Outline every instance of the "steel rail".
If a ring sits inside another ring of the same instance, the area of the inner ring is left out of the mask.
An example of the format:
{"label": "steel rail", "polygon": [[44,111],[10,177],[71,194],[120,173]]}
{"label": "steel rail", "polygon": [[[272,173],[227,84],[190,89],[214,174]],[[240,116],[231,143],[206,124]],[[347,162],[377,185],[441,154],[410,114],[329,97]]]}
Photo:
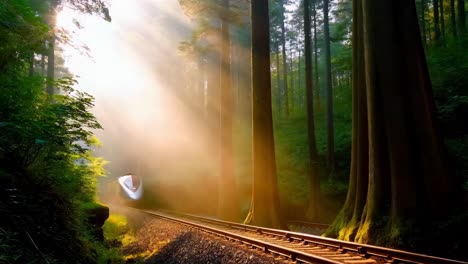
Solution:
{"label": "steel rail", "polygon": [[[256,226],[242,224],[198,216],[189,214],[185,214],[165,211],[166,213],[196,220],[239,230],[255,232],[255,233],[269,235],[277,237],[281,237],[290,241],[290,242],[294,241],[306,243],[311,243],[322,246],[335,248],[341,251],[354,252],[366,258],[373,257],[377,257],[383,259],[389,263],[403,263],[426,264],[468,264],[467,262],[416,253],[400,250],[387,248],[365,244],[356,243],[313,235],[276,229],[267,228]],[[159,212],[151,211],[146,211],[144,212],[159,214]]]}
{"label": "steel rail", "polygon": [[324,229],[328,229],[329,225],[320,223],[315,223],[302,221],[294,220],[289,220],[288,219],[287,224],[291,225],[300,226],[315,228]]}
{"label": "steel rail", "polygon": [[259,240],[222,230],[187,221],[182,220],[158,213],[153,211],[141,210],[141,211],[151,215],[177,223],[189,226],[208,233],[218,236],[224,237],[231,240],[259,249],[266,253],[270,253],[274,255],[280,255],[290,259],[293,261],[305,262],[306,263],[329,264],[342,264],[342,262],[336,261],[319,256],[314,255],[277,245],[269,243]]}

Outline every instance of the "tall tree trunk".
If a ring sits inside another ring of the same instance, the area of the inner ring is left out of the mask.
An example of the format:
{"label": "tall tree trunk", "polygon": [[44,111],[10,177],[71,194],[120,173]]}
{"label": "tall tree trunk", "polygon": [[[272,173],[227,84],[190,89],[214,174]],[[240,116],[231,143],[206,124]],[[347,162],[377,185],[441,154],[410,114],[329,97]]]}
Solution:
{"label": "tall tree trunk", "polygon": [[53,0],[51,4],[51,9],[49,12],[49,17],[48,21],[51,32],[51,33],[48,45],[48,56],[47,73],[47,77],[49,81],[46,87],[46,92],[50,95],[54,94],[55,93],[55,89],[52,83],[52,82],[55,77],[55,45],[56,37],[55,33],[56,29],[56,13],[55,8],[58,4],[57,0]]}
{"label": "tall tree trunk", "polygon": [[238,221],[238,213],[236,193],[236,184],[234,172],[234,166],[232,140],[232,123],[233,103],[231,83],[231,63],[230,58],[231,50],[230,46],[231,44],[229,26],[227,14],[229,9],[229,0],[223,0],[223,5],[224,11],[221,17],[221,75],[220,79],[221,85],[221,159],[220,177],[219,200],[218,214],[220,218],[229,221]]}
{"label": "tall tree trunk", "polygon": [[300,44],[301,44],[301,40],[302,28],[299,23],[299,32],[297,41],[296,45],[296,49],[298,52],[298,71],[297,69],[298,73],[297,90],[296,97],[299,107],[301,107],[301,111],[303,106],[304,100],[301,100],[302,78],[302,73],[301,75],[302,69],[302,64],[301,60],[302,56],[301,50],[302,48]]}
{"label": "tall tree trunk", "polygon": [[[241,144],[241,152],[238,157],[242,164],[242,168],[240,171],[242,179],[251,179],[252,173],[252,117],[251,106],[252,108],[251,99],[251,52],[250,47],[251,43],[250,34],[250,16],[247,17],[249,26],[247,28],[249,29],[246,33],[247,37],[240,49],[239,66],[241,74],[241,79],[240,110],[240,122],[243,124],[237,128],[240,134]],[[240,194],[237,199],[240,203]],[[248,9],[250,9],[250,2],[245,4],[249,4]],[[238,191],[239,195],[240,191]]]}
{"label": "tall tree trunk", "polygon": [[[194,93],[195,93],[193,98],[195,99],[197,108],[204,117],[207,115],[207,110],[205,104],[205,95],[204,91],[205,87],[206,71],[205,67],[206,67],[203,54],[200,54],[197,61],[197,66],[198,70],[197,74],[196,81],[193,85]],[[186,80],[188,86],[190,86],[190,81]]]}
{"label": "tall tree trunk", "polygon": [[271,102],[270,66],[269,35],[269,21],[268,0],[256,0],[251,2],[252,36],[252,95],[253,137],[253,179],[252,202],[250,214],[254,224],[262,226],[275,227],[281,227],[282,223],[280,215],[279,198],[277,187],[275,156]]}
{"label": "tall tree trunk", "polygon": [[238,60],[239,60],[240,56],[239,48],[239,44],[235,39],[231,45],[230,44],[231,50],[230,55],[229,55],[231,59],[230,65],[231,63],[231,77],[232,81],[231,82],[233,93],[235,93],[235,96],[233,106],[233,114],[239,109],[240,103],[240,92],[241,94],[240,85],[240,71],[239,66],[240,64]]}
{"label": "tall tree trunk", "polygon": [[433,7],[434,25],[434,39],[437,43],[440,39],[440,28],[439,9],[439,0],[433,0]]}
{"label": "tall tree trunk", "polygon": [[442,40],[445,40],[445,19],[444,4],[444,0],[440,0],[440,16],[441,30],[441,34]]}
{"label": "tall tree trunk", "polygon": [[315,98],[316,96],[316,112],[320,112],[321,107],[320,92],[319,77],[318,50],[318,46],[317,25],[317,0],[313,0],[313,17],[314,39],[313,43],[314,47],[314,66],[315,71],[314,86],[316,89]]}
{"label": "tall tree trunk", "polygon": [[285,15],[284,0],[281,0],[281,21],[280,25],[281,29],[281,35],[282,57],[283,69],[282,67],[283,73],[283,90],[282,92],[284,96],[284,101],[285,113],[288,118],[289,114],[289,95],[288,90],[287,69],[287,62],[286,51],[285,22]]}
{"label": "tall tree trunk", "polygon": [[[211,158],[213,162],[215,179],[219,177],[220,165],[221,161],[220,156],[220,135],[221,131],[220,124],[220,99],[221,95],[220,86],[221,58],[218,50],[213,50],[207,54],[207,112],[206,121],[210,137],[212,139],[209,143]],[[215,47],[220,45],[220,41],[216,35],[214,39],[210,40],[210,44],[215,46]],[[219,190],[218,185],[216,190]]]}
{"label": "tall tree trunk", "polygon": [[281,105],[282,99],[282,95],[281,90],[282,92],[282,86],[280,70],[280,62],[279,55],[280,51],[279,46],[279,41],[276,41],[275,44],[276,44],[275,48],[276,48],[275,56],[276,60],[276,81],[277,83],[276,96],[277,112],[280,117],[282,113],[282,103]]}
{"label": "tall tree trunk", "polygon": [[29,77],[32,77],[34,74],[34,66],[35,60],[34,56],[35,56],[33,53],[30,59],[29,68]]}
{"label": "tall tree trunk", "polygon": [[52,81],[55,77],[55,34],[50,40],[48,50],[48,54],[47,73],[47,77],[49,80],[47,85],[46,90],[49,95],[51,95],[55,93],[55,89],[52,83]]}
{"label": "tall tree trunk", "polygon": [[324,41],[325,43],[324,48],[326,64],[325,76],[325,80],[327,92],[327,164],[329,172],[329,176],[333,176],[335,167],[334,141],[334,131],[333,108],[333,100],[331,62],[330,40],[329,29],[329,0],[324,0],[323,13],[324,11]]}
{"label": "tall tree trunk", "polygon": [[[245,44],[240,47],[240,54],[238,62],[239,63],[240,79],[241,84],[240,89],[239,110],[243,120],[248,120],[250,124],[251,118],[251,63],[250,43],[249,44]],[[250,42],[250,36],[248,40]]]}
{"label": "tall tree trunk", "polygon": [[465,34],[466,32],[466,24],[465,5],[465,0],[459,0],[457,1],[458,17],[458,27],[461,34]]}
{"label": "tall tree trunk", "polygon": [[456,18],[455,4],[455,0],[450,0],[450,17],[452,33],[454,37],[457,37],[457,33]]}
{"label": "tall tree trunk", "polygon": [[[302,78],[301,73],[302,72],[301,67],[302,67],[301,60],[301,51],[298,44],[298,47],[298,79],[297,86],[298,96],[300,99],[300,94],[302,85],[301,78]],[[301,108],[302,110],[302,104],[299,104],[299,105]],[[294,101],[294,98],[293,99]]]}
{"label": "tall tree trunk", "polygon": [[41,65],[40,63],[41,69],[41,76],[45,76],[45,55],[41,55]]}
{"label": "tall tree trunk", "polygon": [[[457,190],[453,174],[448,174],[444,147],[436,125],[435,109],[428,72],[418,26],[415,1],[373,0],[355,0],[353,4],[353,94],[352,157],[349,189],[345,205],[327,233],[343,239],[366,243],[379,243],[392,244],[404,242],[406,237],[413,237],[417,231],[430,227],[430,222],[437,218],[446,216],[454,201],[458,201]],[[385,238],[381,236],[377,239],[378,234],[390,234]]]}
{"label": "tall tree trunk", "polygon": [[317,221],[319,212],[318,207],[320,199],[320,176],[317,167],[317,155],[314,118],[314,105],[312,73],[312,59],[311,36],[310,9],[309,0],[304,0],[304,25],[305,41],[304,39],[305,47],[305,68],[306,90],[307,123],[308,127],[308,139],[309,165],[308,172],[311,186],[309,196],[307,215],[312,220]]}
{"label": "tall tree trunk", "polygon": [[295,103],[294,99],[295,99],[294,74],[294,61],[293,54],[291,51],[290,64],[291,79],[290,88],[290,112],[293,113],[294,113]]}
{"label": "tall tree trunk", "polygon": [[426,27],[425,15],[426,7],[426,0],[421,0],[421,9],[420,7],[421,13],[421,19],[422,37],[424,46],[428,45],[427,44]]}

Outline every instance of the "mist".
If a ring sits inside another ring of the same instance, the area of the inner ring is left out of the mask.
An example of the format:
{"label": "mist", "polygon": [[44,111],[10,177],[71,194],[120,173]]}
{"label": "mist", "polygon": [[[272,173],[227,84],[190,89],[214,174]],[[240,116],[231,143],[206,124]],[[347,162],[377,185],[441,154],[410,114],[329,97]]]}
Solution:
{"label": "mist", "polygon": [[[86,43],[89,48],[91,57],[80,55],[76,49],[64,48],[65,64],[78,77],[79,88],[93,95],[95,99],[94,113],[104,129],[94,132],[103,145],[95,154],[101,156],[110,163],[106,167],[108,175],[101,187],[100,193],[105,196],[115,192],[114,181],[116,177],[130,173],[138,174],[142,179],[145,187],[145,196],[170,207],[171,197],[178,197],[179,207],[196,196],[202,200],[205,193],[206,200],[215,199],[216,195],[214,189],[216,184],[213,157],[208,151],[212,148],[202,115],[194,109],[193,98],[188,97],[185,89],[191,78],[187,71],[187,61],[176,52],[180,42],[190,38],[192,23],[184,14],[177,1],[157,0],[115,0],[110,3],[111,24],[96,17],[84,16],[77,17],[82,28],[74,36],[74,41]],[[59,17],[59,24],[65,27],[70,26],[66,21],[77,15],[65,9]]]}

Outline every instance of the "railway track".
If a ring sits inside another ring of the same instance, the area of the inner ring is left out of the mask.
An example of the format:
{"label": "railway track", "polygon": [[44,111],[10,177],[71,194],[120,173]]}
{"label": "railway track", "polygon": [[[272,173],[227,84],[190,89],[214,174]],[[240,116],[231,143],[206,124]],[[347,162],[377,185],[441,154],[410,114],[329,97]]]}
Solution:
{"label": "railway track", "polygon": [[250,247],[296,263],[360,264],[383,263],[409,263],[442,264],[468,264],[468,262],[459,261],[414,253],[398,250],[344,241],[306,234],[287,231],[240,224],[192,215],[145,210],[138,210],[147,214],[180,224],[184,225],[188,227],[246,245]]}
{"label": "railway track", "polygon": [[287,222],[289,224],[287,225],[295,226],[311,228],[316,229],[324,230],[328,229],[329,225],[325,224],[308,222],[303,221],[291,220]]}

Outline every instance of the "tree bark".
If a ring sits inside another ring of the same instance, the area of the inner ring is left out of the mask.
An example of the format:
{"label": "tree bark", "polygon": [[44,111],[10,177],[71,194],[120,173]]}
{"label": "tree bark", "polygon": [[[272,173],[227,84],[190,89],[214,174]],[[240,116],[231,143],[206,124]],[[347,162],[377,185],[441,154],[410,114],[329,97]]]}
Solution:
{"label": "tree bark", "polygon": [[440,39],[440,28],[439,9],[439,0],[433,0],[433,7],[434,25],[434,39],[437,43]]}
{"label": "tree bark", "polygon": [[458,0],[457,2],[458,8],[457,6],[458,12],[458,27],[461,34],[466,34],[466,24],[465,5],[465,0]]}
{"label": "tree bark", "polygon": [[457,37],[457,33],[456,18],[455,4],[455,0],[450,0],[450,15],[451,25],[452,33],[454,37]]}
{"label": "tree bark", "polygon": [[240,87],[239,110],[242,117],[241,121],[242,120],[247,120],[250,125],[251,117],[251,67],[250,40],[250,36],[247,41],[250,43],[245,44],[240,47],[239,65],[240,77],[240,83],[241,83]]}
{"label": "tree bark", "polygon": [[252,87],[253,143],[253,183],[251,216],[254,224],[262,226],[275,227],[282,227],[279,205],[279,197],[277,187],[275,156],[271,102],[270,66],[269,35],[269,21],[268,0],[256,0],[251,2],[252,38]]}
{"label": "tree bark", "polygon": [[[373,0],[355,0],[353,4],[353,120],[352,157],[349,189],[345,205],[337,218],[326,233],[342,239],[365,243],[378,243],[382,245],[397,245],[414,236],[417,228],[427,227],[431,220],[446,216],[453,204],[460,198],[454,175],[449,174],[443,143],[436,124],[435,109],[425,57],[417,21],[415,1]],[[389,234],[385,237],[377,237],[378,234]]]}
{"label": "tree bark", "polygon": [[310,219],[310,220],[317,221],[319,216],[319,212],[318,208],[320,196],[320,176],[317,169],[317,155],[314,118],[314,103],[312,73],[312,59],[311,36],[310,9],[309,0],[304,0],[304,11],[305,55],[305,68],[306,90],[307,123],[308,127],[308,140],[309,162],[308,172],[311,186],[309,196],[307,215]]}
{"label": "tree bark", "polygon": [[56,1],[52,1],[51,6],[51,8],[49,12],[49,17],[48,21],[51,32],[50,34],[51,34],[48,45],[48,56],[47,73],[47,77],[49,81],[46,87],[46,92],[50,95],[54,94],[55,93],[55,89],[52,83],[55,77],[55,45],[56,37],[55,33],[56,27],[56,13],[55,8],[58,4],[58,2]]}
{"label": "tree bark", "polygon": [[282,67],[283,73],[283,90],[282,92],[284,96],[284,108],[286,116],[287,118],[289,115],[289,97],[288,90],[287,69],[287,62],[286,51],[285,22],[285,17],[284,13],[285,11],[284,4],[284,0],[281,0],[281,21],[280,25],[281,29],[281,35],[282,57],[283,69]]}
{"label": "tree bark", "polygon": [[47,85],[46,90],[49,95],[51,95],[55,93],[55,89],[52,83],[55,77],[55,34],[50,40],[48,50],[48,54],[47,73],[47,77],[49,80]]}
{"label": "tree bark", "polygon": [[333,108],[333,100],[331,62],[330,40],[329,29],[329,0],[324,0],[323,13],[324,11],[324,40],[325,44],[324,47],[325,57],[326,63],[325,80],[327,92],[327,164],[329,172],[329,176],[332,177],[334,173],[335,166],[334,143],[334,131]]}
{"label": "tree bark", "polygon": [[45,55],[41,55],[41,66],[40,64],[41,68],[41,76],[45,76]]}
{"label": "tree bark", "polygon": [[290,70],[291,74],[290,87],[290,95],[291,97],[289,101],[290,101],[290,112],[293,113],[294,113],[295,103],[294,99],[295,99],[294,74],[294,61],[293,54],[291,51],[290,62]]}
{"label": "tree bark", "polygon": [[317,0],[313,0],[313,22],[314,34],[313,32],[314,38],[313,42],[314,48],[314,66],[315,71],[314,86],[316,89],[315,98],[316,96],[316,103],[315,105],[317,114],[319,112],[320,112],[321,107],[320,90],[319,79],[318,48],[317,24]]}
{"label": "tree bark", "polygon": [[229,0],[223,0],[223,8],[221,18],[221,74],[220,78],[221,86],[221,149],[220,153],[221,157],[219,200],[218,214],[221,219],[228,221],[238,221],[238,213],[236,193],[236,182],[234,172],[233,147],[232,144],[232,125],[233,103],[231,81],[231,62],[230,58],[231,50],[231,44],[228,17]]}
{"label": "tree bark", "polygon": [[[301,80],[302,77],[301,74],[302,69],[300,68],[302,67],[301,60],[301,51],[298,44],[298,75],[297,87],[298,93],[300,93],[302,85]],[[302,104],[299,104],[299,105],[301,108],[302,110]],[[294,98],[293,99],[294,101]]]}
{"label": "tree bark", "polygon": [[424,46],[428,45],[427,44],[426,27],[425,15],[426,7],[426,0],[421,0],[421,25],[422,37]]}
{"label": "tree bark", "polygon": [[445,19],[444,4],[444,0],[440,0],[440,15],[441,31],[441,36],[442,40],[445,40]]}
{"label": "tree bark", "polygon": [[277,112],[280,117],[282,113],[282,103],[281,105],[282,99],[282,95],[281,90],[282,92],[282,86],[280,68],[280,62],[279,55],[280,51],[279,46],[279,41],[277,41],[275,42],[276,46],[275,45],[276,51],[275,56],[277,69],[276,74],[277,89],[276,90],[276,96]]}
{"label": "tree bark", "polygon": [[[209,132],[209,137],[212,139],[209,143],[210,153],[214,166],[213,172],[215,176],[214,179],[218,179],[219,175],[221,159],[220,148],[221,129],[220,124],[220,104],[221,92],[220,88],[221,66],[220,67],[221,61],[219,50],[215,49],[207,53],[207,64],[206,68],[207,74],[207,111],[206,122]],[[211,45],[215,47],[219,46],[220,44],[219,36],[213,36],[213,38],[209,40]],[[218,191],[220,186],[216,186]],[[218,193],[219,198],[220,193]]]}
{"label": "tree bark", "polygon": [[34,55],[33,53],[30,59],[29,68],[29,77],[32,77],[34,74],[34,66],[35,60]]}

